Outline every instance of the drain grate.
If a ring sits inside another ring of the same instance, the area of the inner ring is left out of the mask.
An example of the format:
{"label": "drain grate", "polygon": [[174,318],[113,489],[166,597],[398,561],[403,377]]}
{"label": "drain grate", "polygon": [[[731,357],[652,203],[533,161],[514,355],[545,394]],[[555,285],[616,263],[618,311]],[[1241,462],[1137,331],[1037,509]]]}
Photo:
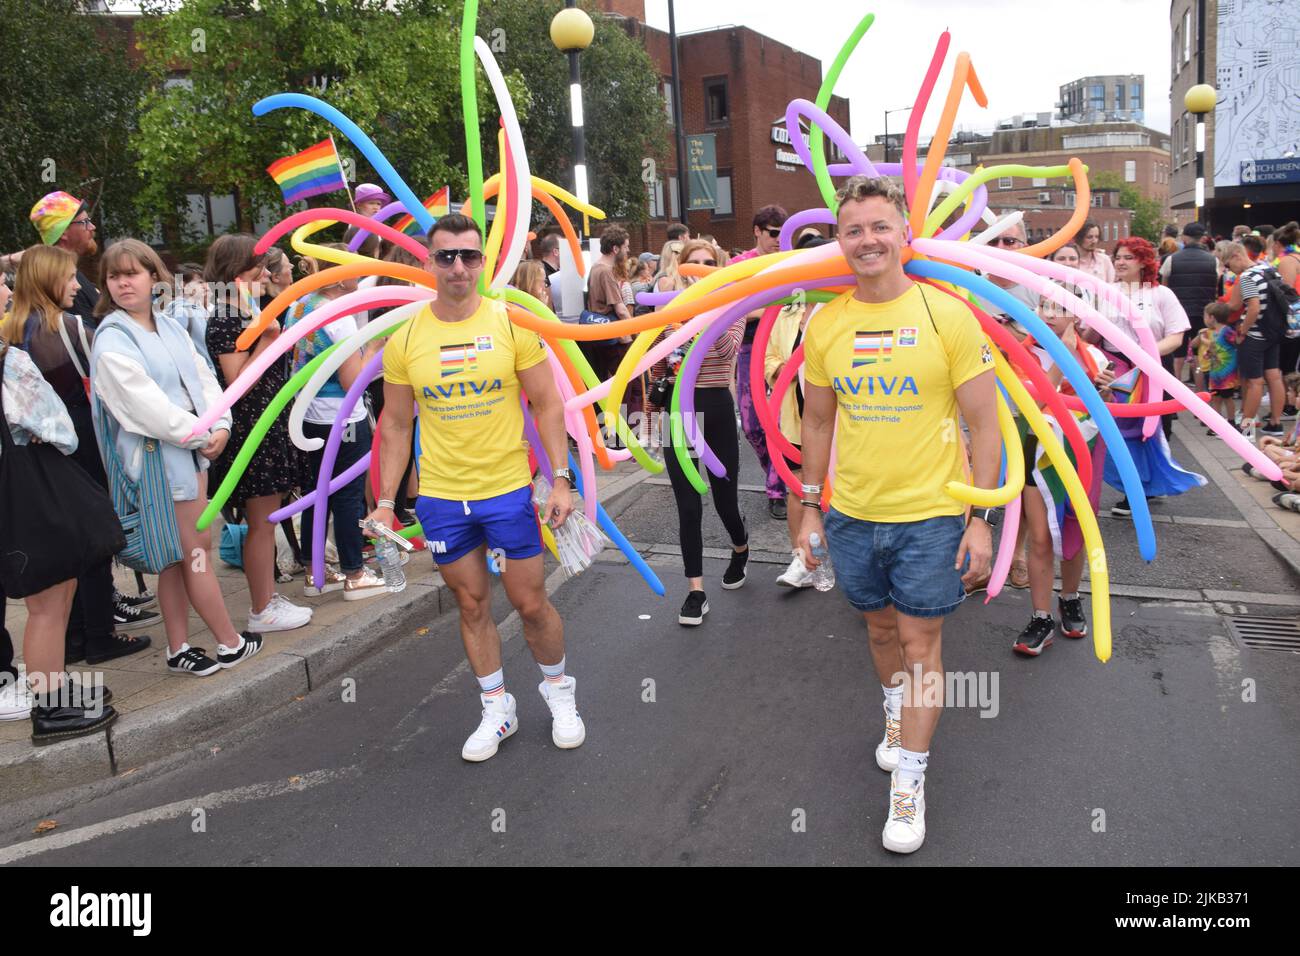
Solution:
{"label": "drain grate", "polygon": [[1255,649],[1300,653],[1300,620],[1254,616],[1239,616],[1227,618],[1228,629],[1235,640],[1244,646]]}

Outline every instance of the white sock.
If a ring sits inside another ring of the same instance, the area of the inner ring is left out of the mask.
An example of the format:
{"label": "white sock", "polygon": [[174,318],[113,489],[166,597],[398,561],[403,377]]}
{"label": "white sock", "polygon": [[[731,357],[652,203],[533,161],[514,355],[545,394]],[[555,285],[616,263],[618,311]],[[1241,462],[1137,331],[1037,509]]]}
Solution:
{"label": "white sock", "polygon": [[239,651],[242,649],[246,642],[245,638],[241,634],[238,635],[239,643],[232,647],[221,645],[223,650],[228,653],[234,653]]}
{"label": "white sock", "polygon": [[903,698],[903,686],[901,683],[896,687],[890,687],[882,684],[882,689],[884,696],[884,701],[887,711],[889,717],[894,720],[901,720],[901,710]]}
{"label": "white sock", "polygon": [[175,652],[168,651],[167,656],[170,661],[182,654],[191,646],[186,642]]}
{"label": "white sock", "polygon": [[1051,615],[1050,611],[1044,611],[1035,609],[1033,613],[1033,617],[1049,620],[1051,619]]}
{"label": "white sock", "polygon": [[900,747],[899,754],[899,762],[897,774],[897,786],[904,790],[916,791],[921,787],[927,767],[929,752],[914,752]]}
{"label": "white sock", "polygon": [[1062,601],[1075,600],[1079,598],[1079,592],[1074,592],[1070,593],[1060,592],[1059,597]]}

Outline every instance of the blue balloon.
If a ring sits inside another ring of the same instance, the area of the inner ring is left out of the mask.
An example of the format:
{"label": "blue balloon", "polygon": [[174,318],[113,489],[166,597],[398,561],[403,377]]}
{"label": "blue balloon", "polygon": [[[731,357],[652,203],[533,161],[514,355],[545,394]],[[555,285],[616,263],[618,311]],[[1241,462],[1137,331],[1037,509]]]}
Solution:
{"label": "blue balloon", "polygon": [[[597,523],[602,530],[622,551],[634,568],[638,571],[654,593],[662,597],[666,592],[664,586],[657,576],[618,528],[602,506],[597,504]],[[583,494],[583,481],[580,468],[570,452],[568,456],[569,467],[574,473],[579,494]]]}
{"label": "blue balloon", "polygon": [[1029,330],[1038,345],[1045,349],[1060,368],[1093,419],[1121,478],[1130,505],[1140,553],[1146,561],[1155,560],[1157,550],[1154,530],[1142,483],[1128,449],[1113,417],[1106,408],[1091,381],[1074,356],[1035,312],[1019,299],[986,279],[958,267],[936,262],[912,259],[905,267],[907,274],[951,283],[966,288],[1005,311]]}
{"label": "blue balloon", "polygon": [[317,114],[335,126],[367,159],[383,181],[391,188],[396,198],[401,201],[426,233],[432,228],[435,220],[400,176],[369,136],[339,110],[317,98],[303,94],[283,93],[264,98],[253,105],[252,110],[255,116],[261,116],[275,109],[297,107]]}

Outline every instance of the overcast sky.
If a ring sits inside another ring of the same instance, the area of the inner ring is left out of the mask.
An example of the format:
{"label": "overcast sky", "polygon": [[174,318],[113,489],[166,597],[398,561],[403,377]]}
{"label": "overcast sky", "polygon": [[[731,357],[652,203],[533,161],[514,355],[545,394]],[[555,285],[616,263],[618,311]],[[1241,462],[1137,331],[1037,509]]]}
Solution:
{"label": "overcast sky", "polygon": [[[883,130],[883,111],[912,105],[940,33],[946,28],[951,32],[950,50],[922,126],[922,139],[934,131],[958,51],[967,51],[988,97],[989,107],[981,110],[968,95],[957,115],[958,128],[989,130],[998,120],[1018,114],[1053,111],[1062,84],[1087,75],[1144,74],[1146,125],[1165,132],[1169,130],[1170,37],[1168,0],[929,0],[877,0],[851,4],[838,0],[676,0],[678,33],[726,25],[744,25],[822,60],[823,75],[860,17],[871,11],[877,15],[840,78],[835,91],[851,102],[851,130],[856,142],[867,143]],[[668,0],[645,0],[648,24],[667,31]],[[890,115],[890,129],[904,129],[910,114]]]}

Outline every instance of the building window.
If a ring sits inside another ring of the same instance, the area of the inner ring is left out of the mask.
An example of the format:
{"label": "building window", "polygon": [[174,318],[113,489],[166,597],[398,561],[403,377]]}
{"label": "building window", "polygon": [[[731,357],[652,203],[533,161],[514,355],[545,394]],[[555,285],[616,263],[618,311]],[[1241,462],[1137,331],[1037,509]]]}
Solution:
{"label": "building window", "polygon": [[1100,207],[1104,206],[1104,194],[1096,193],[1091,196],[1091,205],[1094,207]]}
{"label": "building window", "polygon": [[727,81],[725,77],[704,80],[706,122],[711,125],[726,125],[729,121],[729,103]]}
{"label": "building window", "polygon": [[681,222],[678,183],[676,176],[670,176],[668,182],[669,195],[670,217],[674,222]]}
{"label": "building window", "polygon": [[711,215],[711,219],[731,218],[734,214],[732,195],[732,171],[719,169],[717,177],[717,185],[716,206]]}
{"label": "building window", "polygon": [[1045,187],[1047,184],[1047,178],[1033,178],[1032,183],[1033,187]]}
{"label": "building window", "polygon": [[670,125],[674,124],[675,120],[674,114],[673,93],[671,78],[665,78],[662,82],[661,87],[661,91],[665,106],[667,119]]}
{"label": "building window", "polygon": [[663,188],[663,181],[657,178],[647,186],[648,198],[648,215],[650,219],[664,219]]}
{"label": "building window", "polygon": [[1126,160],[1124,166],[1124,176],[1125,182],[1136,182],[1137,178],[1136,169],[1136,160]]}
{"label": "building window", "polygon": [[1001,177],[998,181],[998,190],[1007,190],[1013,188],[1013,177]]}
{"label": "building window", "polygon": [[1115,111],[1123,111],[1125,104],[1125,83],[1118,83],[1115,88]]}
{"label": "building window", "polygon": [[1190,60],[1191,49],[1192,31],[1191,13],[1190,9],[1184,13],[1183,32],[1183,40],[1182,63],[1185,64]]}
{"label": "building window", "polygon": [[1182,150],[1184,162],[1190,161],[1188,157],[1192,141],[1192,133],[1189,114],[1185,114],[1182,118]]}
{"label": "building window", "polygon": [[1108,242],[1111,240],[1111,225],[1108,221],[1103,224],[1103,236],[1102,234],[1103,241]]}
{"label": "building window", "polygon": [[1181,38],[1181,25],[1174,29],[1171,63],[1172,76],[1176,77],[1180,70],[1181,66],[1180,52],[1182,47]]}

